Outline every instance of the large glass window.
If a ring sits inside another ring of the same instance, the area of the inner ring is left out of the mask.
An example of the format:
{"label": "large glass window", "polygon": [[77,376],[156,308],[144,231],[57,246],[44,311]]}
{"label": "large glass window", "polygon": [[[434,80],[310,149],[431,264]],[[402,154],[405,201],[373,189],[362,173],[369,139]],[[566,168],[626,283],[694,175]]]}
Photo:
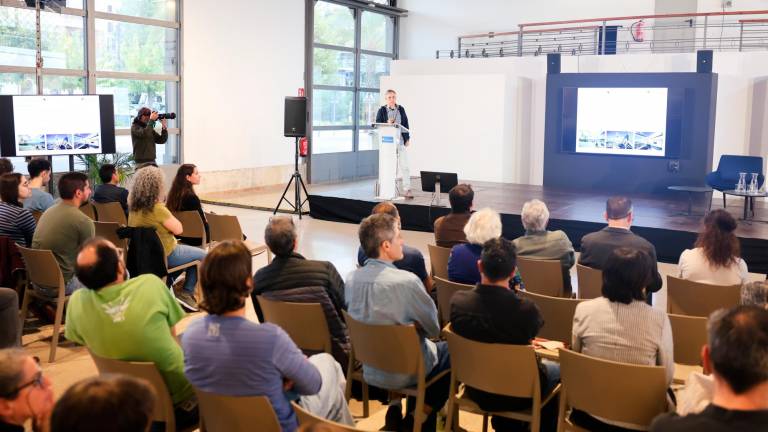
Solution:
{"label": "large glass window", "polygon": [[374,149],[370,131],[377,111],[381,104],[379,89],[380,77],[389,74],[391,61],[395,56],[395,18],[384,14],[323,1],[317,1],[314,8],[314,42],[312,72],[313,83],[312,102],[312,153],[317,154],[370,150]]}
{"label": "large glass window", "polygon": [[[42,70],[42,93],[55,95],[78,94],[110,94],[114,95],[115,125],[119,152],[131,152],[129,129],[133,118],[140,107],[146,106],[161,112],[179,112],[179,22],[176,0],[95,0],[95,4],[87,10],[85,0],[66,0],[66,7],[59,12],[44,10],[40,15]],[[17,94],[30,95],[38,93],[35,64],[37,52],[34,8],[26,7],[23,2],[6,2],[0,1],[0,94]],[[158,163],[179,163],[180,130],[176,119],[168,123],[170,136],[167,145],[158,147]],[[89,43],[93,43],[95,69],[87,70],[86,58]],[[68,157],[55,158],[55,168],[69,162]],[[84,17],[95,14],[95,25],[89,28]],[[351,117],[353,111],[347,107],[347,116]],[[340,117],[328,117],[332,121]]]}

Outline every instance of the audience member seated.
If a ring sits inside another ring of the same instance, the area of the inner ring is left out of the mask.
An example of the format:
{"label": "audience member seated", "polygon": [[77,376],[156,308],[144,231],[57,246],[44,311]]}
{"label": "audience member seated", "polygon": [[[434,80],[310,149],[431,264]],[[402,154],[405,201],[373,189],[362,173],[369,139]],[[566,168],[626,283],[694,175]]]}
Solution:
{"label": "audience member seated", "polygon": [[489,240],[499,238],[502,232],[502,227],[500,215],[490,208],[484,208],[472,214],[464,230],[468,243],[460,244],[453,247],[448,262],[448,272],[449,280],[455,282],[474,285],[480,282],[481,278],[477,263],[480,260],[483,244]]}
{"label": "audience member seated", "polygon": [[[258,270],[253,277],[253,285],[252,300],[258,319],[263,322],[264,318],[256,296],[271,292],[271,297],[288,301],[297,301],[323,304],[331,334],[334,356],[340,364],[346,366],[349,347],[348,336],[342,322],[342,312],[345,308],[344,293],[344,282],[332,263],[325,261],[308,260],[296,252],[298,245],[298,234],[292,218],[288,216],[273,216],[268,223],[264,233],[265,242],[275,257],[270,264]],[[332,317],[327,314],[329,309],[335,311]]]}
{"label": "audience member seated", "polygon": [[[193,164],[183,164],[179,168],[171,186],[166,202],[167,207],[171,212],[192,211],[197,211],[203,221],[206,238],[210,238],[209,226],[204,213],[201,202],[194,190],[194,186],[200,184],[201,178],[197,167]],[[200,238],[178,237],[182,243],[194,246],[199,246],[203,243]]]}
{"label": "audience member seated", "polygon": [[[393,263],[396,268],[410,272],[416,275],[423,284],[427,292],[432,292],[432,280],[427,271],[423,254],[417,249],[404,244],[403,247],[403,257]],[[398,227],[401,226],[399,213],[395,205],[390,202],[382,202],[373,207],[372,214],[379,214],[383,213],[388,214],[396,218],[398,222]],[[358,250],[358,265],[362,267],[368,258],[362,245]]]}
{"label": "audience member seated", "polygon": [[[544,323],[543,319],[536,305],[529,300],[518,298],[515,290],[510,288],[510,280],[514,275],[516,258],[514,245],[506,239],[496,238],[487,241],[484,245],[478,266],[481,274],[481,281],[473,290],[456,292],[451,301],[451,325],[454,332],[463,337],[480,342],[521,345],[530,345]],[[520,410],[531,407],[531,399],[497,395],[468,387],[465,393],[485,411],[501,411]],[[539,374],[542,398],[546,397],[559,382],[559,364],[543,359],[539,365]],[[494,431],[527,430],[527,425],[522,422],[502,417],[493,416],[491,421]],[[557,424],[557,402],[550,402],[544,409],[542,415],[542,430],[555,431]]]}
{"label": "audience member seated", "polygon": [[96,186],[93,196],[93,201],[102,204],[114,202],[119,202],[127,216],[129,210],[128,203],[128,199],[129,193],[127,189],[119,186],[119,174],[114,164],[104,164],[99,169],[99,177],[102,183]]}
{"label": "audience member seated", "polygon": [[[427,379],[451,367],[446,343],[429,340],[439,336],[440,330],[435,303],[424,290],[420,281],[414,274],[397,268],[393,263],[403,258],[403,242],[398,219],[387,213],[376,213],[363,220],[359,228],[359,240],[368,258],[363,266],[350,273],[346,280],[345,295],[350,316],[359,321],[371,324],[404,325],[415,324],[419,332]],[[426,389],[425,410],[427,417],[423,430],[435,430],[436,413],[446,403],[450,377],[446,375]],[[379,388],[396,389],[415,385],[417,377],[391,373],[365,365],[363,371],[366,382]],[[386,430],[396,430],[400,422],[400,407],[396,401],[388,408]],[[413,420],[413,415],[409,414],[408,422]]]}
{"label": "audience member seated", "polygon": [[14,171],[14,167],[11,161],[7,158],[2,157],[4,158],[0,158],[0,175],[8,173],[12,173]]}
{"label": "audience member seated", "polygon": [[[659,365],[666,367],[667,382],[671,383],[674,371],[672,330],[669,319],[665,312],[646,304],[644,291],[652,277],[654,270],[652,260],[644,251],[622,247],[613,250],[608,256],[603,269],[602,297],[582,302],[576,307],[573,324],[572,350],[591,356],[618,362],[652,366]],[[578,410],[570,418],[577,424],[589,430],[600,430],[606,426],[601,420]],[[640,428],[644,426],[610,422],[614,426],[632,429]]]}
{"label": "audience member seated", "polygon": [[33,236],[36,228],[36,222],[31,212],[23,207],[21,202],[29,198],[30,192],[26,179],[20,173],[8,173],[0,176],[0,220],[0,236],[8,237],[21,246],[28,247],[31,245]]}
{"label": "audience member seated", "polygon": [[[183,233],[183,227],[180,221],[176,219],[161,201],[164,181],[163,173],[159,168],[152,166],[146,166],[135,173],[133,186],[129,199],[130,212],[128,218],[128,226],[133,227],[146,227],[155,228],[163,247],[169,268],[179,266],[193,261],[200,260],[205,256],[205,252],[199,248],[187,245],[179,244],[174,236]],[[186,275],[183,288],[175,293],[177,299],[183,306],[192,311],[197,311],[197,301],[194,295],[197,282],[197,266],[191,266],[184,270]],[[177,273],[170,276],[175,277]]]}
{"label": "audience member seated", "polygon": [[206,256],[201,273],[201,282],[204,298],[201,307],[210,314],[190,323],[181,340],[185,355],[185,373],[195,387],[206,392],[234,396],[268,396],[284,431],[294,431],[297,427],[297,420],[289,403],[290,399],[298,400],[302,407],[321,417],[350,425],[355,425],[344,397],[345,380],[340,366],[329,354],[323,353],[306,358],[286,333],[279,327],[270,323],[258,324],[246,319],[245,305],[253,287],[251,254],[241,241],[225,241],[218,245]]}
{"label": "audience member seated", "polygon": [[12,348],[0,350],[0,431],[15,432],[23,432],[25,424],[28,420],[32,420],[32,431],[46,431],[54,405],[54,396],[51,381],[45,377],[37,359],[30,356],[20,349]]}
{"label": "audience member seated", "polygon": [[51,163],[46,159],[34,158],[28,163],[29,183],[29,187],[31,191],[31,195],[24,200],[24,208],[43,212],[54,204],[54,199],[52,195],[45,190],[51,178]]}
{"label": "audience member seated", "polygon": [[743,305],[754,305],[768,309],[768,281],[757,281],[753,282],[748,282],[742,286],[740,303]]}
{"label": "audience member seated", "polygon": [[700,432],[751,431],[765,430],[768,423],[768,310],[754,306],[739,306],[729,310],[719,310],[710,317],[708,327],[708,345],[702,348],[702,358],[705,371],[711,372],[714,379],[714,394],[711,402],[702,412],[681,417],[676,414],[666,414],[657,418],[651,426],[651,432],[702,431]]}
{"label": "audience member seated", "polygon": [[146,381],[123,375],[104,375],[90,378],[80,381],[69,387],[55,405],[51,418],[51,432],[100,432],[104,431],[119,432],[141,432],[149,430],[152,420],[156,396],[153,389]]}
{"label": "audience member seated", "polygon": [[73,294],[68,303],[65,335],[67,339],[86,346],[94,355],[117,360],[153,362],[166,383],[175,407],[177,424],[191,426],[198,422],[197,402],[192,387],[184,374],[184,360],[183,353],[176,339],[175,325],[184,317],[184,313],[160,278],[147,273],[127,280],[126,269],[117,249],[110,241],[98,237],[88,241],[77,256],[77,276],[87,289],[80,289]]}
{"label": "audience member seated", "polygon": [[[65,282],[66,294],[70,294],[75,290],[83,286],[75,275],[75,263],[78,251],[84,243],[95,235],[94,222],[79,209],[82,204],[88,201],[91,191],[88,179],[84,173],[72,172],[63,175],[58,182],[58,189],[61,200],[44,212],[38,222],[32,241],[32,248],[38,249],[51,250],[59,265]],[[55,292],[50,293],[55,296]]]}
{"label": "audience member seated", "polygon": [[19,309],[19,299],[16,291],[9,288],[0,288],[0,349],[13,347],[20,345]]}
{"label": "audience member seated", "polygon": [[746,263],[740,256],[740,250],[739,241],[734,232],[737,227],[737,222],[728,212],[722,209],[717,209],[710,212],[704,219],[704,226],[703,231],[699,233],[694,249],[687,249],[681,253],[679,264],[679,273],[681,278],[703,283],[718,285],[733,285],[742,284],[747,281],[748,271]]}
{"label": "audience member seated", "polygon": [[434,232],[436,245],[441,247],[450,248],[458,244],[467,242],[466,235],[464,232],[464,228],[470,217],[473,204],[474,192],[470,184],[460,184],[449,190],[449,200],[451,207],[451,212],[447,215],[438,218],[434,223]]}
{"label": "audience member seated", "polygon": [[620,247],[627,247],[636,249],[646,252],[652,260],[652,277],[646,289],[646,300],[649,305],[652,301],[651,293],[656,292],[662,288],[662,278],[658,271],[655,247],[648,241],[630,231],[634,216],[631,199],[624,197],[612,197],[607,200],[604,216],[608,226],[599,231],[585,235],[581,241],[579,264],[601,270],[605,268],[607,260],[613,251]]}
{"label": "audience member seated", "polygon": [[521,217],[523,226],[526,234],[514,240],[515,249],[518,256],[547,260],[560,260],[562,267],[564,293],[568,294],[572,292],[570,273],[570,268],[575,264],[574,250],[570,240],[562,230],[552,231],[546,230],[549,218],[549,212],[545,202],[535,199],[527,202],[523,205]]}

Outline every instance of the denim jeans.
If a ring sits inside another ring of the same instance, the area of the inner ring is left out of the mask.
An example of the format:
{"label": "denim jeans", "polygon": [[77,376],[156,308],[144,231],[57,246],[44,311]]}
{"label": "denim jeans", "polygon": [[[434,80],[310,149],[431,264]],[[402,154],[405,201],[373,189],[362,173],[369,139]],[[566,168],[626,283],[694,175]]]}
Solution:
{"label": "denim jeans", "polygon": [[[178,266],[198,260],[202,260],[205,255],[205,251],[199,248],[182,244],[178,244],[167,258],[169,268]],[[184,270],[186,275],[185,283],[183,290],[191,294],[194,294],[197,277],[197,266],[191,266]],[[170,275],[171,277],[175,277],[180,274],[180,272],[176,272]]]}

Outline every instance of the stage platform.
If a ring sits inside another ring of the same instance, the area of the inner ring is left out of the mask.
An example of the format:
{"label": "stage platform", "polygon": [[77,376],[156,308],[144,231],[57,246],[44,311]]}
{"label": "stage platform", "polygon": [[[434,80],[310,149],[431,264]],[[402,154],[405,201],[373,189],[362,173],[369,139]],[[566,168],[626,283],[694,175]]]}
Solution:
{"label": "stage platform", "polygon": [[[470,182],[475,192],[474,209],[490,207],[502,214],[503,236],[511,240],[524,234],[520,216],[523,203],[536,197],[546,203],[550,211],[549,230],[564,230],[578,250],[583,235],[604,228],[603,214],[606,200],[611,194],[599,192],[563,190],[530,185],[478,182]],[[659,261],[676,264],[682,251],[693,246],[709,198],[702,197],[694,206],[692,216],[682,215],[687,209],[687,196],[683,193],[672,193],[663,196],[631,195],[635,216],[632,231],[655,244]],[[373,179],[329,185],[312,186],[309,198],[310,216],[318,219],[358,224],[371,210],[376,203]],[[768,223],[762,222],[768,220],[768,210],[756,203],[755,221],[739,221],[737,236],[741,239],[742,255],[752,273],[768,273]],[[429,205],[433,194],[414,190],[414,199],[394,201],[401,214],[403,229],[431,232],[435,219],[449,212],[447,193],[442,196],[443,208]],[[737,218],[742,217],[742,201],[729,200],[727,210]],[[717,209],[722,204],[722,200],[714,199],[712,206]],[[419,180],[414,178],[413,185],[418,188]]]}

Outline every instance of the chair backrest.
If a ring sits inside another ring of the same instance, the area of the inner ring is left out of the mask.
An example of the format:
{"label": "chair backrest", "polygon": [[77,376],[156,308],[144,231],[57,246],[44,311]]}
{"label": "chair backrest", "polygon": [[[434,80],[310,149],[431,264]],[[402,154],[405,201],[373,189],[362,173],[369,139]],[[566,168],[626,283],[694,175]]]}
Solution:
{"label": "chair backrest", "polygon": [[299,425],[305,427],[317,424],[330,426],[327,430],[335,432],[355,432],[361,430],[350,426],[322,418],[306,410],[295,402],[290,402],[296,415]]}
{"label": "chair backrest", "polygon": [[674,346],[674,359],[676,363],[691,365],[701,365],[701,350],[702,346],[707,344],[707,317],[688,316],[673,314],[668,314],[670,321],[673,336]]}
{"label": "chair backrest", "polygon": [[127,225],[127,217],[120,203],[116,202],[102,203],[93,202],[93,205],[96,211],[96,215],[97,221],[104,222],[114,222],[120,225]]}
{"label": "chair backrest", "polygon": [[602,272],[601,270],[577,264],[578,296],[579,299],[588,299],[597,298],[602,296]]}
{"label": "chair backrest", "polygon": [[38,210],[30,210],[31,213],[36,223],[38,223],[41,216],[42,216],[42,212]]}
{"label": "chair backrest", "polygon": [[434,277],[434,282],[437,292],[437,303],[441,321],[443,325],[444,325],[450,321],[450,302],[452,297],[457,291],[466,290],[470,290],[475,287],[472,285],[454,282],[438,277]]}
{"label": "chair backrest", "polygon": [[718,164],[718,168],[717,169],[720,174],[721,178],[738,180],[739,172],[744,172],[748,173],[747,182],[749,182],[749,173],[755,172],[753,173],[763,174],[763,158],[758,156],[728,155],[722,155]]}
{"label": "chair backrest", "polygon": [[127,249],[127,239],[120,238],[117,233],[117,231],[121,226],[116,222],[108,222],[94,221],[95,231],[95,235],[98,236],[103,237],[113,243],[116,247],[121,248],[125,250]]}
{"label": "chair backrest", "polygon": [[332,353],[330,333],[323,308],[320,303],[298,303],[273,300],[258,295],[257,300],[262,311],[265,321],[277,325],[287,332],[297,346],[303,350],[310,351]]}
{"label": "chair backrest", "polygon": [[123,374],[142,379],[148,381],[155,391],[156,396],[153,418],[154,421],[165,422],[168,430],[175,430],[175,419],[173,402],[167,387],[155,364],[151,362],[147,362],[125,361],[105,358],[90,352],[92,358],[100,374],[116,373]]}
{"label": "chair backrest", "polygon": [[244,432],[248,431],[281,432],[281,427],[274,410],[267,396],[228,396],[211,393],[195,388],[199,403],[201,422],[206,432]]}
{"label": "chair backrest", "polygon": [[559,354],[562,388],[560,397],[565,399],[565,405],[608,420],[624,422],[639,425],[649,425],[656,416],[665,412],[667,408],[666,394],[667,384],[664,366],[644,366],[615,362],[591,357],[565,349],[560,349]]}
{"label": "chair backrest", "polygon": [[456,380],[476,389],[500,395],[530,398],[536,396],[536,390],[539,386],[539,373],[533,346],[488,343],[484,343],[470,340],[456,334],[449,328],[443,331],[449,347],[451,362],[451,372],[455,374]]}
{"label": "chair backrest", "polygon": [[363,323],[352,318],[347,312],[342,311],[349,331],[354,357],[365,365],[389,372],[413,375],[424,371],[424,365],[418,335],[414,325],[375,325]]}
{"label": "chair backrest", "polygon": [[196,211],[182,211],[178,212],[171,212],[181,223],[183,227],[183,231],[180,236],[192,238],[197,238],[201,239],[202,244],[204,247],[207,242],[204,225],[199,213]]}
{"label": "chair backrest", "polygon": [[64,279],[59,266],[51,250],[33,249],[17,246],[25,263],[26,268],[29,281],[36,285],[47,288],[54,289],[64,289]]}
{"label": "chair backrest", "polygon": [[228,215],[223,215],[211,213],[205,213],[206,219],[209,225],[210,238],[209,242],[215,242],[227,240],[242,240],[243,236],[242,229],[238,219],[236,216]]}
{"label": "chair backrest", "polygon": [[702,317],[707,317],[714,311],[721,308],[732,308],[740,303],[741,285],[721,286],[695,282],[667,275],[668,303],[668,313]]}
{"label": "chair backrest", "polygon": [[439,277],[448,280],[448,262],[452,248],[446,248],[430,244],[427,244],[430,258],[430,263],[433,277]]}
{"label": "chair backrest", "polygon": [[543,260],[521,257],[517,257],[517,264],[521,277],[524,286],[527,291],[549,296],[556,297],[562,296],[564,290],[562,272],[562,266],[560,260]]}
{"label": "chair backrest", "polygon": [[544,338],[563,342],[570,345],[572,336],[573,319],[577,305],[586,300],[546,296],[529,292],[523,292],[523,296],[534,302],[538,307],[544,320],[544,325],[539,331],[538,336]]}
{"label": "chair backrest", "polygon": [[92,220],[96,221],[96,215],[95,210],[92,203],[90,202],[89,202],[84,204],[79,207],[79,210],[85,214]]}

